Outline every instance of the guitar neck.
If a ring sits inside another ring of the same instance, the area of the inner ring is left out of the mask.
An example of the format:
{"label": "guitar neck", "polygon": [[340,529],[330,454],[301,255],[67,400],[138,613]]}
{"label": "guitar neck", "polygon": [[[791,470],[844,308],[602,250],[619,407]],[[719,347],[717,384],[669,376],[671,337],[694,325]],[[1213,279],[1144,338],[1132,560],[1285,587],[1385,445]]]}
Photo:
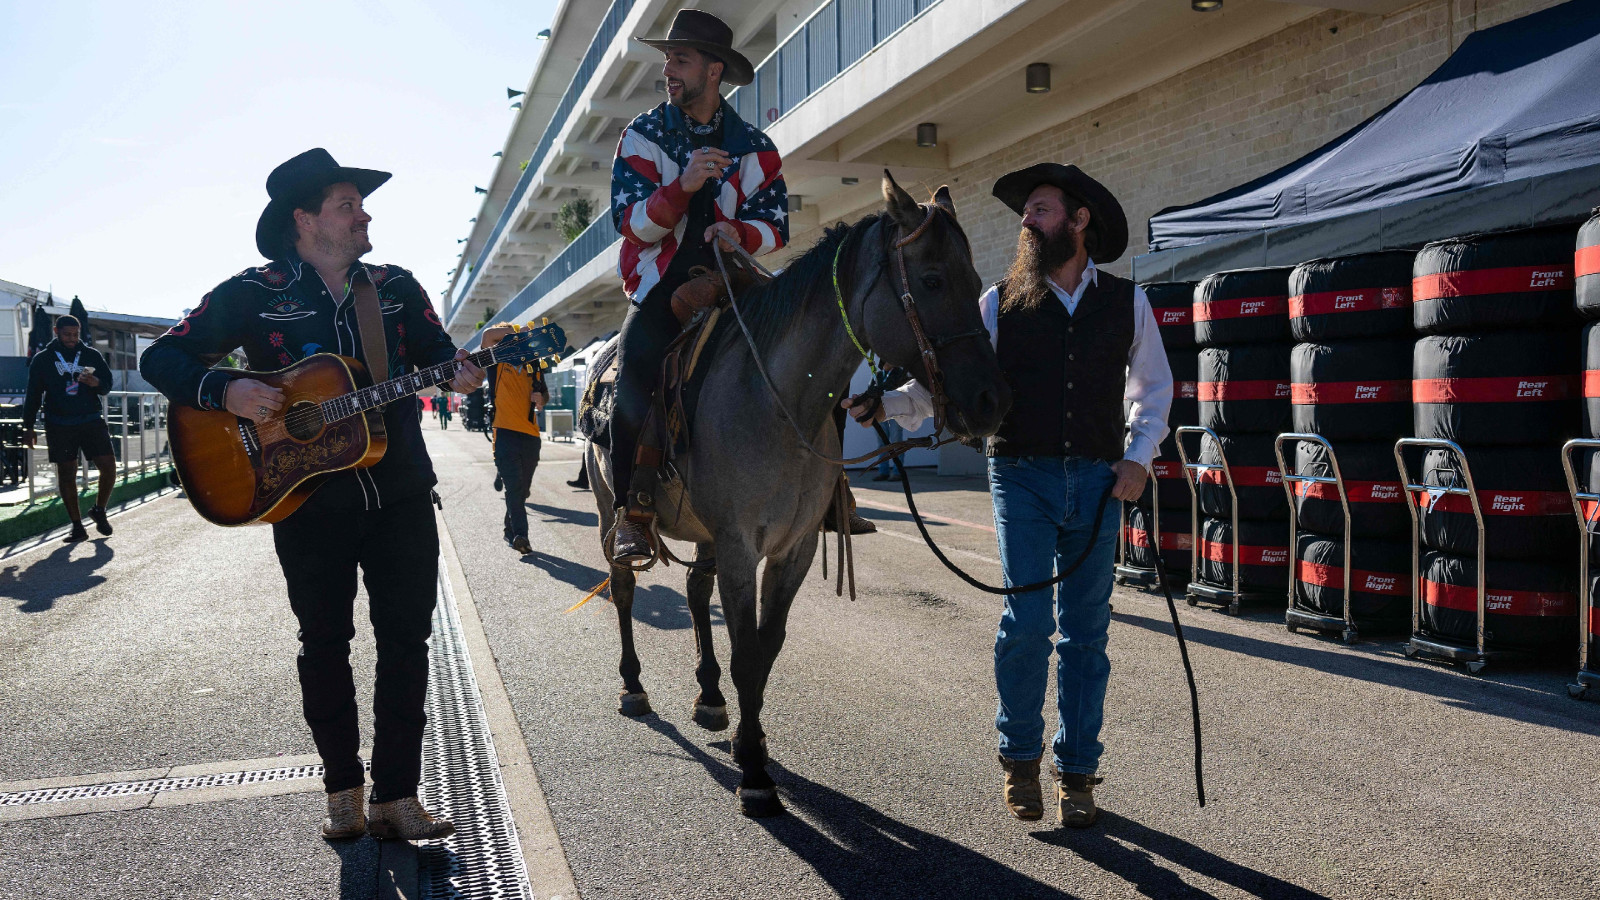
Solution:
{"label": "guitar neck", "polygon": [[447,382],[454,377],[460,362],[470,362],[480,367],[486,367],[497,362],[493,348],[486,348],[470,355],[464,360],[449,360],[324,402],[321,407],[325,421],[334,421],[350,417],[365,411],[378,408],[431,387]]}

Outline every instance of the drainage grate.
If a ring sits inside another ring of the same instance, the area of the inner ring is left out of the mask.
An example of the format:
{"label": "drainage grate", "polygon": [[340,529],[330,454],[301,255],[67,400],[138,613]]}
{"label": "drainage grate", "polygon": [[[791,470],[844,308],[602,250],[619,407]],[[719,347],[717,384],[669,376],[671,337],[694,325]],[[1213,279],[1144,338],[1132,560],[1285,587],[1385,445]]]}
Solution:
{"label": "drainage grate", "polygon": [[314,778],[320,779],[323,774],[323,765],[303,765],[282,768],[173,778],[163,778],[0,793],[0,806],[15,806],[166,792]]}
{"label": "drainage grate", "polygon": [[420,896],[434,900],[462,900],[484,898],[534,900],[487,721],[463,637],[454,598],[441,572],[439,599],[435,609],[427,707],[428,725],[424,741],[422,798],[425,804],[449,817],[457,829],[447,840],[419,845]]}

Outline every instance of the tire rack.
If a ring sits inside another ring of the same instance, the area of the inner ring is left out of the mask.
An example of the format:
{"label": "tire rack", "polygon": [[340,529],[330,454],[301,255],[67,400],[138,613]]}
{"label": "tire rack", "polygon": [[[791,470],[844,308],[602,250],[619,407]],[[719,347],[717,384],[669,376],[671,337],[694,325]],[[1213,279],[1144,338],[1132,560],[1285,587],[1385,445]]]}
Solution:
{"label": "tire rack", "polygon": [[[1340,632],[1344,643],[1353,643],[1359,638],[1352,612],[1352,554],[1353,536],[1348,498],[1335,451],[1326,439],[1316,434],[1290,432],[1278,435],[1274,447],[1289,505],[1289,564],[1288,603],[1285,616],[1286,628],[1292,633],[1301,627],[1323,632]],[[1342,617],[1314,612],[1299,605],[1297,588],[1300,560],[1298,549],[1298,516],[1294,493],[1295,483],[1334,484],[1338,492],[1344,520],[1343,541],[1343,566],[1344,596]],[[1333,477],[1300,475],[1287,465],[1284,450],[1285,443],[1296,443],[1301,441],[1316,442],[1326,450],[1333,473]]]}
{"label": "tire rack", "polygon": [[1579,636],[1578,669],[1575,681],[1568,685],[1569,696],[1582,700],[1590,688],[1600,688],[1600,670],[1591,668],[1590,649],[1590,620],[1593,615],[1594,601],[1590,584],[1590,551],[1591,521],[1583,509],[1584,504],[1600,504],[1600,494],[1580,492],[1572,461],[1572,452],[1577,449],[1600,450],[1600,439],[1573,439],[1563,444],[1562,461],[1579,528],[1580,551],[1578,596],[1579,600]]}
{"label": "tire rack", "polygon": [[[1441,439],[1403,438],[1395,442],[1394,454],[1408,512],[1412,521],[1412,583],[1413,597],[1412,634],[1404,650],[1405,657],[1430,659],[1463,664],[1471,674],[1480,674],[1490,661],[1528,659],[1528,653],[1513,650],[1491,649],[1486,646],[1487,566],[1484,519],[1465,451],[1455,442]],[[1448,494],[1466,496],[1470,501],[1478,533],[1476,557],[1477,597],[1475,645],[1465,645],[1423,632],[1421,619],[1424,600],[1420,564],[1421,542],[1421,521],[1414,495],[1419,492],[1434,497]],[[1451,453],[1466,481],[1466,487],[1443,487],[1414,483],[1410,477],[1404,453],[1409,448],[1446,450]]]}
{"label": "tire rack", "polygon": [[[1127,504],[1123,503],[1119,514],[1120,524],[1118,535],[1118,562],[1114,569],[1114,579],[1118,584],[1143,588],[1155,587],[1158,583],[1156,570],[1134,566],[1128,563],[1127,548]],[[1152,552],[1160,553],[1160,514],[1159,481],[1152,472],[1149,481],[1151,488],[1152,509],[1150,517]],[[1168,581],[1174,585],[1181,584],[1183,579],[1179,573],[1168,572]]]}
{"label": "tire rack", "polygon": [[[1229,615],[1239,615],[1243,603],[1269,601],[1274,597],[1273,593],[1242,590],[1240,569],[1238,498],[1220,439],[1212,429],[1198,425],[1177,427],[1175,443],[1192,499],[1191,514],[1191,578],[1186,590],[1186,600],[1190,606],[1196,606],[1202,600],[1223,605]],[[1200,522],[1200,506],[1196,472],[1220,469],[1230,496],[1232,547],[1232,588],[1204,582],[1200,576],[1200,561],[1202,549]],[[1199,434],[1209,438],[1216,445],[1220,464],[1190,463],[1183,439],[1191,434]]]}

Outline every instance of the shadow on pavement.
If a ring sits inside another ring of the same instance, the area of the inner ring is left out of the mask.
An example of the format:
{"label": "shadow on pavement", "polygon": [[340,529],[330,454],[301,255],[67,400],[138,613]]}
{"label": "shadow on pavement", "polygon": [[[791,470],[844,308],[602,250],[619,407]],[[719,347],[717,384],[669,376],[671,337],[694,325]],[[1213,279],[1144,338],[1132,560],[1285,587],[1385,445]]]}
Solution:
{"label": "shadow on pavement", "polygon": [[[633,612],[634,621],[663,630],[689,629],[693,626],[685,595],[681,592],[661,585],[653,585],[646,588],[636,588]],[[710,622],[713,627],[724,624],[718,602],[713,598],[710,609]]]}
{"label": "shadow on pavement", "polygon": [[[772,761],[768,767],[791,814],[754,820],[815,870],[841,898],[910,898],[1035,897],[1072,898],[1070,894],[1018,872],[978,852],[895,819],[844,794],[809,780]],[[732,794],[741,776],[732,763],[715,757],[656,715],[643,719],[651,729],[669,738]],[[726,815],[738,815],[730,801]]]}
{"label": "shadow on pavement", "polygon": [[[914,495],[951,492],[965,492],[988,493],[987,474],[939,476],[931,466],[907,469]],[[856,491],[885,492],[903,498],[901,483],[896,481],[875,482],[871,480],[876,469],[868,471],[852,470],[849,474],[852,489]]]}
{"label": "shadow on pavement", "polygon": [[1326,896],[1218,856],[1192,844],[1102,809],[1096,825],[1086,829],[1055,829],[1034,832],[1032,836],[1041,843],[1071,851],[1106,872],[1137,887],[1141,894],[1155,898],[1209,898],[1214,895],[1183,881],[1178,873],[1155,862],[1157,856],[1180,868],[1225,883],[1252,896],[1280,900],[1321,900]]}
{"label": "shadow on pavement", "polygon": [[[1586,706],[1568,699],[1565,692],[1565,679],[1553,678],[1548,689],[1520,683],[1462,676],[1446,670],[1408,664],[1381,656],[1336,652],[1296,643],[1280,643],[1204,628],[1190,620],[1184,622],[1184,636],[1191,642],[1254,657],[1295,665],[1385,686],[1399,688],[1430,696],[1454,707],[1531,724],[1600,736],[1600,721],[1585,717]],[[1114,621],[1170,635],[1172,627],[1168,619],[1113,612]],[[1517,693],[1493,695],[1492,688],[1505,688]],[[1206,686],[1202,680],[1200,686],[1203,710]]]}
{"label": "shadow on pavement", "polygon": [[544,516],[545,523],[555,523],[579,526],[589,528],[598,528],[599,523],[598,512],[591,510],[571,510],[549,505],[530,502],[526,504],[527,508]]}
{"label": "shadow on pavement", "polygon": [[377,895],[379,870],[380,842],[366,835],[360,839],[326,843],[340,859],[340,900],[370,900]]}
{"label": "shadow on pavement", "polygon": [[608,577],[608,573],[590,566],[535,550],[521,557],[522,564],[534,566],[555,579],[586,592],[602,582]]}
{"label": "shadow on pavement", "polygon": [[112,560],[115,552],[106,540],[96,540],[91,543],[94,552],[88,556],[71,556],[75,545],[64,545],[19,573],[18,566],[6,566],[0,573],[0,596],[22,601],[16,608],[22,613],[36,613],[51,610],[58,599],[84,592],[105,582],[106,578],[93,572]]}

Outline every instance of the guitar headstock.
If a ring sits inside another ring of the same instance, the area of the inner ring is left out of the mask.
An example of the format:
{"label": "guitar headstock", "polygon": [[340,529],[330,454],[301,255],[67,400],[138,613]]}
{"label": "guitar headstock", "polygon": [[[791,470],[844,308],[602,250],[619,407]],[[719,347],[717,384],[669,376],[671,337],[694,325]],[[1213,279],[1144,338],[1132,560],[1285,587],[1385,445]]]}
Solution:
{"label": "guitar headstock", "polygon": [[522,367],[531,373],[535,368],[546,369],[560,361],[566,342],[564,331],[557,325],[546,319],[536,326],[531,322],[523,329],[500,340],[493,348],[495,362]]}

